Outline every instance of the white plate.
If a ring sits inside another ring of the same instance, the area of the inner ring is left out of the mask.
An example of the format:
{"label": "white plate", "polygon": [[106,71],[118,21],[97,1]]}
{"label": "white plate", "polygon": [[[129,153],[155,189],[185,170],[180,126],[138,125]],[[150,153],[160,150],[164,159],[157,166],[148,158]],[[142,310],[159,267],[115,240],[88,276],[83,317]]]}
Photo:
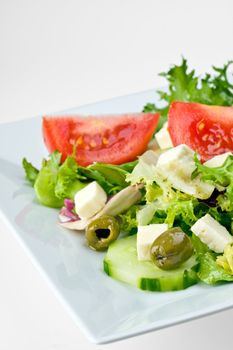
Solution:
{"label": "white plate", "polygon": [[[24,174],[21,167],[21,159],[25,156],[34,164],[39,165],[42,158],[46,153],[41,135],[41,118],[35,118],[28,120],[0,125],[0,209],[2,218],[7,222],[15,236],[22,244],[40,271],[44,275],[56,294],[72,315],[77,324],[91,341],[98,343],[105,343],[114,341],[172,325],[225,309],[233,306],[233,283],[214,287],[199,284],[184,291],[161,293],[144,292],[109,278],[103,271],[103,254],[94,252],[85,246],[82,234],[76,234],[61,228],[57,225],[57,210],[47,208],[40,205],[35,201],[33,190],[24,180]],[[74,112],[90,114],[130,112],[140,111],[145,103],[153,101],[155,97],[155,93],[151,91],[114,99],[61,113]]]}

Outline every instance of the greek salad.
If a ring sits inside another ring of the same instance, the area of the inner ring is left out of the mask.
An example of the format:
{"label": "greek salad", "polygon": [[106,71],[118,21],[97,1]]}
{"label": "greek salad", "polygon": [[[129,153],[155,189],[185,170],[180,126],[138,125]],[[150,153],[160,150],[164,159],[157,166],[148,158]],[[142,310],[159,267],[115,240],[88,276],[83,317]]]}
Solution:
{"label": "greek salad", "polygon": [[200,282],[214,285],[233,281],[233,86],[229,78],[229,72],[232,62],[228,62],[223,68],[213,67],[213,72],[200,77],[194,72],[188,69],[187,62],[184,58],[181,65],[174,65],[167,72],[161,74],[167,79],[168,87],[167,91],[157,91],[161,100],[160,106],[148,102],[141,113],[103,116],[43,116],[42,126],[44,141],[50,154],[47,159],[43,159],[41,169],[35,168],[25,157],[22,163],[27,179],[34,188],[36,198],[40,204],[58,209],[58,220],[60,225],[68,230],[81,231],[88,246],[96,251],[105,251],[103,270],[110,277],[147,291],[166,291],[181,290]]}

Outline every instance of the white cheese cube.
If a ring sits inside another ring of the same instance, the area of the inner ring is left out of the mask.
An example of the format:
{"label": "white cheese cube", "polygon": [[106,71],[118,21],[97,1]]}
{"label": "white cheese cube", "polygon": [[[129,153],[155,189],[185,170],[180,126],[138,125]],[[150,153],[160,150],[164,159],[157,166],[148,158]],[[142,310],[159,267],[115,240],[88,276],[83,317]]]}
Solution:
{"label": "white cheese cube", "polygon": [[151,246],[155,239],[168,229],[168,225],[166,224],[149,224],[151,225],[142,226],[138,226],[137,239],[137,250],[138,260],[150,260],[150,250]]}
{"label": "white cheese cube", "polygon": [[168,130],[168,123],[166,122],[160,130],[155,134],[155,138],[160,148],[161,149],[165,149],[173,147],[172,141]]}
{"label": "white cheese cube", "polygon": [[199,237],[201,241],[207,245],[210,249],[217,253],[223,253],[225,247],[228,243],[232,243],[233,242],[233,238],[224,226],[221,225],[221,224],[208,214],[207,214],[201,218],[191,227],[191,231],[197,236]]}
{"label": "white cheese cube", "polygon": [[87,219],[91,217],[100,211],[104,206],[107,200],[107,196],[105,192],[101,186],[95,181],[89,184],[85,187],[76,193],[74,198],[75,206],[76,213],[81,217],[79,218]]}
{"label": "white cheese cube", "polygon": [[194,160],[194,151],[187,146],[182,144],[173,148],[172,148],[161,154],[159,158],[156,166],[157,172],[157,176],[170,183],[172,187],[185,193],[192,195],[197,198],[202,199],[206,199],[210,197],[214,189],[214,186],[204,182],[200,180],[200,176],[199,176],[192,180],[191,177],[192,173],[196,168]]}
{"label": "white cheese cube", "polygon": [[218,167],[222,166],[226,160],[229,155],[233,155],[232,154],[231,152],[228,152],[215,156],[204,163],[204,165],[211,168]]}

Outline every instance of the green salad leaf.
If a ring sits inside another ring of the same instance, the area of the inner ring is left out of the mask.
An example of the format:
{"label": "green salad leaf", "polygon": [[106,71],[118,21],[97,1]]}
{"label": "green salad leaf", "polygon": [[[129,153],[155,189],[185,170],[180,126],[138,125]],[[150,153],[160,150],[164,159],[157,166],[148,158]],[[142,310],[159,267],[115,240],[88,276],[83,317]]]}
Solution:
{"label": "green salad leaf", "polygon": [[216,263],[224,269],[224,270],[232,275],[233,275],[233,245],[231,244],[227,244],[224,249],[224,251],[223,255],[218,256],[216,260]]}
{"label": "green salad leaf", "polygon": [[228,282],[233,281],[233,277],[232,273],[229,273],[217,263],[218,259],[218,255],[214,253],[210,250],[206,244],[202,243],[198,237],[193,234],[191,238],[196,254],[199,265],[197,272],[198,278],[205,283],[210,284],[215,284],[219,282],[224,282],[224,281]]}
{"label": "green salad leaf", "polygon": [[211,168],[202,164],[198,158],[196,154],[195,156],[196,170],[194,171],[193,176],[194,177],[200,174],[202,180],[211,184],[221,186],[225,191],[217,197],[218,204],[223,211],[233,211],[233,155],[229,155],[221,167]]}
{"label": "green salad leaf", "polygon": [[36,196],[39,202],[44,205],[49,207],[60,208],[63,204],[63,200],[57,197],[55,193],[55,188],[57,181],[60,161],[61,155],[56,151],[51,155],[50,159],[42,161],[42,166],[35,181],[34,186]]}
{"label": "green salad leaf", "polygon": [[108,195],[112,195],[118,192],[124,188],[128,186],[128,184],[126,181],[126,177],[128,176],[129,172],[133,170],[138,161],[130,163],[125,163],[124,166],[120,165],[114,165],[102,163],[95,163],[87,167],[78,166],[78,172],[80,175],[85,177],[88,181],[93,180],[97,181],[102,187]]}
{"label": "green salad leaf", "polygon": [[124,213],[119,215],[120,221],[121,219],[121,230],[129,235],[134,234],[137,232],[137,227],[138,225],[136,217],[137,215],[138,207],[139,206],[135,205],[131,207]]}
{"label": "green salad leaf", "polygon": [[221,68],[212,66],[213,72],[212,74],[207,73],[203,77],[199,77],[194,70],[190,71],[187,64],[187,60],[183,58],[181,65],[174,65],[166,72],[159,74],[165,78],[168,85],[168,91],[164,91],[160,90],[156,91],[164,107],[160,107],[153,103],[149,103],[144,106],[143,112],[160,112],[161,118],[157,130],[160,129],[166,120],[170,104],[174,101],[196,102],[210,105],[233,106],[233,86],[229,81],[227,77],[228,68],[233,63],[230,61]]}
{"label": "green salad leaf", "polygon": [[76,192],[77,192],[86,186],[87,182],[80,180],[86,180],[85,178],[78,174],[78,166],[74,158],[70,156],[68,156],[65,161],[62,165],[60,165],[57,176],[57,179],[55,187],[55,195],[59,198],[63,198],[61,199],[68,198],[73,199]]}
{"label": "green salad leaf", "polygon": [[36,169],[25,159],[23,160],[23,164],[27,178],[34,187],[36,196],[39,202],[44,205],[49,207],[58,208],[62,207],[64,199],[67,198],[73,199],[76,192],[85,186],[87,182],[81,182],[80,179],[86,179],[78,174],[78,167],[73,157],[67,157],[66,161],[62,164],[60,164],[61,160],[61,153],[55,150],[50,156],[48,160],[43,159],[42,164],[40,171]]}
{"label": "green salad leaf", "polygon": [[128,173],[128,171],[127,171],[122,168],[118,166],[109,164],[101,163],[96,163],[90,166],[89,165],[89,169],[96,171],[97,171],[104,177],[107,182],[113,184],[111,185],[119,186],[119,188],[123,188],[129,185],[126,182],[126,177]]}
{"label": "green salad leaf", "polygon": [[117,165],[117,168],[122,169],[128,172],[129,173],[131,173],[137,164],[138,162],[138,160],[134,160],[136,161],[127,162],[129,163],[124,163],[120,165]]}
{"label": "green salad leaf", "polygon": [[229,273],[225,271],[222,267],[217,264],[216,260],[216,256],[214,253],[210,252],[206,252],[205,254],[201,254],[198,256],[199,266],[197,274],[201,281],[202,281],[208,284],[215,284],[219,282],[228,281],[233,281],[233,276]]}
{"label": "green salad leaf", "polygon": [[26,178],[33,186],[35,182],[38,174],[39,172],[40,171],[31,164],[31,163],[26,160],[26,158],[23,158],[22,163],[25,173]]}
{"label": "green salad leaf", "polygon": [[191,227],[197,220],[198,219],[194,213],[194,209],[198,204],[198,200],[191,198],[189,200],[185,200],[181,201],[178,195],[178,198],[170,202],[166,212],[167,216],[165,222],[166,223],[171,227],[176,226],[180,226],[187,233],[187,229]]}
{"label": "green salad leaf", "polygon": [[201,241],[199,237],[194,234],[192,234],[191,238],[193,246],[197,255],[206,254],[204,253],[210,252],[210,250],[206,244]]}
{"label": "green salad leaf", "polygon": [[147,203],[152,203],[163,194],[163,191],[159,185],[155,182],[149,183],[151,182],[147,182],[145,185],[146,194],[145,195],[145,199]]}
{"label": "green salad leaf", "polygon": [[56,150],[54,152],[50,154],[50,158],[48,162],[49,162],[51,166],[55,168],[59,168],[59,167],[61,160],[62,154]]}

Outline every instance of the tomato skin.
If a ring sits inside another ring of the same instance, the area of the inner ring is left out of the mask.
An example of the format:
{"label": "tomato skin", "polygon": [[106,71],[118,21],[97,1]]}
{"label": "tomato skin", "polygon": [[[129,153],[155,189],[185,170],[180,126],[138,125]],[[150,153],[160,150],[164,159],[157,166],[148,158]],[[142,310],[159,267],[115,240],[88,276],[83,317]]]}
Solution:
{"label": "tomato skin", "polygon": [[181,144],[185,144],[200,154],[202,161],[206,161],[216,155],[224,153],[228,151],[233,151],[233,107],[203,105],[198,103],[178,102],[173,102],[170,107],[168,115],[168,128],[174,146]]}
{"label": "tomato skin", "polygon": [[120,164],[134,160],[146,150],[147,146],[156,128],[159,118],[159,113],[138,113],[134,114],[128,114],[118,115],[85,117],[79,116],[67,116],[43,117],[43,123],[42,127],[44,140],[45,144],[50,152],[57,150],[62,153],[62,162],[69,155],[73,153],[74,144],[76,147],[76,161],[83,166],[87,166],[95,162],[100,162],[112,164]]}

